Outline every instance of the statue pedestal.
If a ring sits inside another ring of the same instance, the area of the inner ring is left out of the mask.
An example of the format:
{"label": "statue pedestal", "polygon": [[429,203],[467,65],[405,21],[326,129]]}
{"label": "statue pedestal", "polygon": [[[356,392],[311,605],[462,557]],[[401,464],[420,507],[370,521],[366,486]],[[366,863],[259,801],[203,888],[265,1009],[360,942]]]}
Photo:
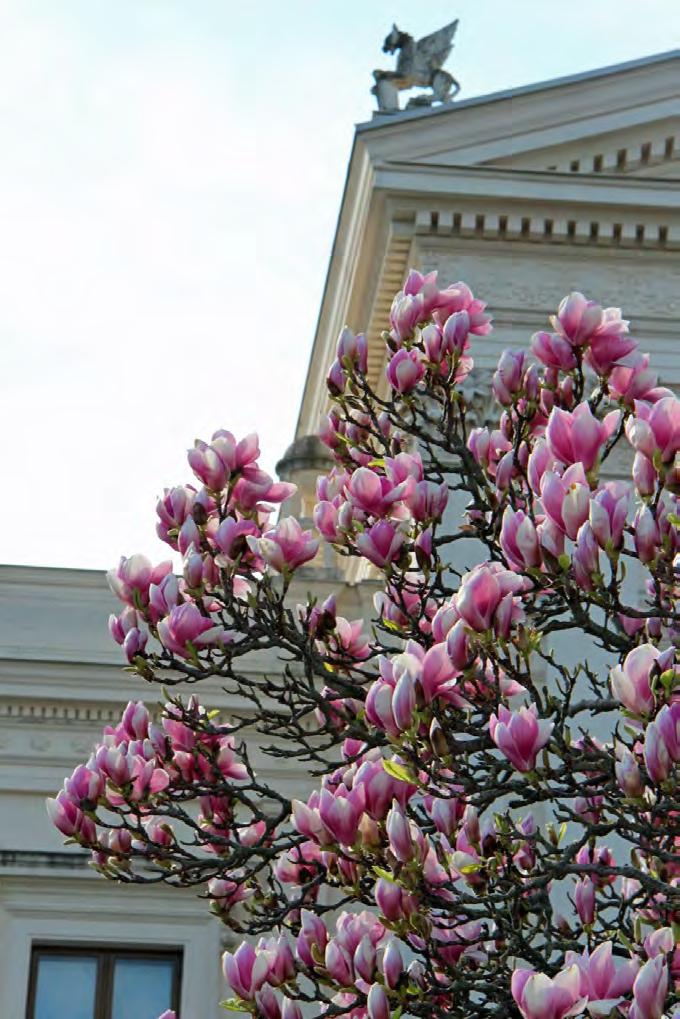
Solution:
{"label": "statue pedestal", "polygon": [[372,90],[376,96],[380,113],[390,113],[399,112],[399,91],[387,78],[378,78]]}

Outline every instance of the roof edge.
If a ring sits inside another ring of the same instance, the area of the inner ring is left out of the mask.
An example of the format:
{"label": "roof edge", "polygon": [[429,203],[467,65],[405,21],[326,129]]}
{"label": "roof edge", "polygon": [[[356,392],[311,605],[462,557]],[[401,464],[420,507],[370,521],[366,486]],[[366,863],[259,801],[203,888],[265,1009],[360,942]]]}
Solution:
{"label": "roof edge", "polygon": [[591,80],[674,60],[680,60],[680,48],[652,55],[556,78],[541,81],[448,103],[433,108],[423,109],[404,110],[397,114],[379,114],[371,120],[357,123],[355,129],[357,134],[383,129],[413,121],[427,119],[463,108],[500,101],[537,92]]}

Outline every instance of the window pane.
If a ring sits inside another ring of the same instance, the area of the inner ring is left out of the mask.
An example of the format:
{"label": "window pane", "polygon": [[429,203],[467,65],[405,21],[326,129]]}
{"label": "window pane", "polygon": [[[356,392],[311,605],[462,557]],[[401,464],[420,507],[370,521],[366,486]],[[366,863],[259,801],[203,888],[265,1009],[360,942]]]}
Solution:
{"label": "window pane", "polygon": [[63,956],[39,956],[34,1019],[93,1019],[94,1014],[95,992],[97,973],[97,959],[93,957]]}
{"label": "window pane", "polygon": [[115,962],[112,1019],[157,1019],[162,1012],[172,1006],[172,990],[175,965],[172,960],[150,959],[134,959],[118,958]]}

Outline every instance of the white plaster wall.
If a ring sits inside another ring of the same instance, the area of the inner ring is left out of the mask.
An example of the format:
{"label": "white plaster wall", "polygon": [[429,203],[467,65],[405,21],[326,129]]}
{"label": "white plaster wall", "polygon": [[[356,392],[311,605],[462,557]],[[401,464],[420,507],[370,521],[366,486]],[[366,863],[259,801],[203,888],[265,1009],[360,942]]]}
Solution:
{"label": "white plaster wall", "polygon": [[197,902],[194,896],[173,890],[129,888],[123,891],[88,874],[72,876],[27,874],[0,879],[0,1014],[7,1019],[22,1019],[25,1014],[32,942],[70,943],[83,942],[101,946],[116,945],[178,948],[183,952],[181,1019],[207,1019],[224,1014],[216,1005],[225,992],[219,966],[220,940],[219,923],[206,915],[205,903]]}

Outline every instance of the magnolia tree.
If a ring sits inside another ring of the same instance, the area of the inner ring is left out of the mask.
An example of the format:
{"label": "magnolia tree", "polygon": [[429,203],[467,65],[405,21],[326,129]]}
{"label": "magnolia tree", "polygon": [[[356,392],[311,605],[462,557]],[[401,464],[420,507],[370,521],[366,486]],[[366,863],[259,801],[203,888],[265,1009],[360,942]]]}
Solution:
{"label": "magnolia tree", "polygon": [[[549,331],[533,335],[530,353],[504,351],[491,384],[499,418],[494,428],[481,427],[464,392],[476,341],[492,329],[484,306],[462,282],[440,290],[435,275],[412,272],[393,304],[386,344],[386,379],[369,380],[366,337],[343,331],[327,380],[332,407],[321,433],[335,464],[318,482],[314,533],[291,516],[271,516],[293,490],[258,468],[258,439],[220,431],[188,452],[195,482],[167,490],[158,504],[157,532],[182,558],[181,573],[137,555],[122,560],[109,579],[124,608],[109,624],[133,671],[165,688],[166,703],[154,713],[134,702],[48,806],[59,831],[92,852],[94,867],[114,881],[196,887],[241,943],[222,963],[233,996],[223,1006],[266,1019],[347,1016],[356,1019],[606,1016],[652,1019],[680,1016],[680,809],[676,786],[680,753],[680,616],[678,612],[680,403],[654,376],[620,314],[574,293],[563,299]],[[294,603],[295,572],[315,558],[323,541],[339,556],[365,558],[380,581],[373,619],[350,621],[337,614],[335,601]],[[251,766],[248,739],[313,775],[316,786],[306,802],[290,800]],[[211,678],[250,708],[224,718],[192,696],[172,692]],[[274,650],[282,661],[274,675],[258,675],[244,664],[254,652]],[[452,504],[466,502],[464,518],[451,526]]]}

